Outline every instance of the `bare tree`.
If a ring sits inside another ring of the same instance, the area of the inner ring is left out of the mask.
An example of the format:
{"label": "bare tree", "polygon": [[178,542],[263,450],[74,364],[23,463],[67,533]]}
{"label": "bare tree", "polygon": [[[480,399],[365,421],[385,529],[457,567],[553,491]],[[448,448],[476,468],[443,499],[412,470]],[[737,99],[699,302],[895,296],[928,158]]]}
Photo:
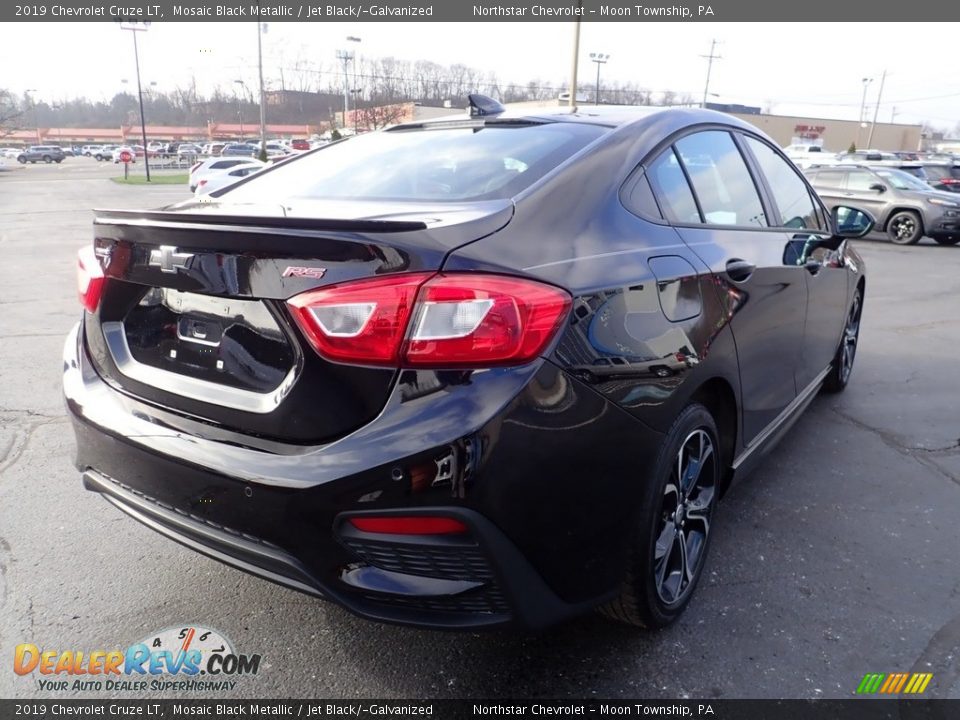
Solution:
{"label": "bare tree", "polygon": [[405,114],[405,107],[401,104],[394,104],[392,105],[377,105],[360,109],[356,111],[357,119],[357,124],[367,129],[374,130],[396,123],[403,119]]}
{"label": "bare tree", "polygon": [[0,89],[0,137],[4,137],[8,135],[15,129],[18,118],[24,113],[18,104],[14,95],[9,91],[4,89]]}

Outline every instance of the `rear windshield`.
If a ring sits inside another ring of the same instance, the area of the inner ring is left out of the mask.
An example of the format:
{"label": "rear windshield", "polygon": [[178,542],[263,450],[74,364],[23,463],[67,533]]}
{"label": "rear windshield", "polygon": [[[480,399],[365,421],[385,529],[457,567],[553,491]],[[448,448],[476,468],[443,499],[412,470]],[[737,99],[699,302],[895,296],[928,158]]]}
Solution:
{"label": "rear windshield", "polygon": [[489,124],[485,126],[399,130],[371,133],[337,143],[278,167],[228,191],[230,202],[273,202],[296,198],[346,198],[375,200],[460,201],[496,199],[512,197],[606,132],[608,128],[584,124],[562,123],[525,125]]}

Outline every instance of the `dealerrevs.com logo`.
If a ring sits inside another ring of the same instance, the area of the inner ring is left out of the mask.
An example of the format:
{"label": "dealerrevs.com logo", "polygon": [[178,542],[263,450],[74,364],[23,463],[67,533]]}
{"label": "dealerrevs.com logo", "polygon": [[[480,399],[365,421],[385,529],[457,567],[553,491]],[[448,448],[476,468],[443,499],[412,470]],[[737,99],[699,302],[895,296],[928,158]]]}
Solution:
{"label": "dealerrevs.com logo", "polygon": [[47,691],[228,691],[235,688],[239,676],[257,675],[260,667],[261,654],[237,654],[228,638],[218,631],[198,626],[170,627],[152,634],[124,650],[94,651],[47,649],[28,642],[17,645],[14,652],[14,672],[21,676],[35,676],[39,689]]}

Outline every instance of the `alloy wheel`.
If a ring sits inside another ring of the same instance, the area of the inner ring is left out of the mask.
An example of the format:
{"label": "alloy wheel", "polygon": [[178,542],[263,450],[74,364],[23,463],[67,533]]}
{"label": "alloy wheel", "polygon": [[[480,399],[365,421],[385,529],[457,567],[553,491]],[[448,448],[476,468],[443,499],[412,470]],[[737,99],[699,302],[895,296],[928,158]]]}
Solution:
{"label": "alloy wheel", "polygon": [[844,329],[843,344],[840,362],[840,379],[844,384],[848,380],[854,363],[857,346],[859,332],[861,309],[861,297],[858,291],[854,297],[847,323]]}
{"label": "alloy wheel", "polygon": [[696,429],[688,435],[678,451],[671,474],[664,489],[660,529],[655,545],[653,567],[656,590],[661,601],[670,607],[684,600],[693,587],[703,564],[718,485],[718,457],[711,435],[705,429]]}

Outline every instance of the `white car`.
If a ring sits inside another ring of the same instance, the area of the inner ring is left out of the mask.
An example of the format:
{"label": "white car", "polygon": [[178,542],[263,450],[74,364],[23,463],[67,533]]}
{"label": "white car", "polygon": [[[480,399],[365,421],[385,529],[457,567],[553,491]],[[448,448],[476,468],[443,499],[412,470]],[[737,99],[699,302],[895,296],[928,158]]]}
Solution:
{"label": "white car", "polygon": [[247,176],[261,171],[266,165],[260,161],[247,162],[227,170],[216,171],[208,174],[200,180],[195,190],[195,196],[200,197],[228,186]]}
{"label": "white car", "polygon": [[803,169],[815,164],[825,164],[834,162],[835,154],[823,150],[822,146],[814,145],[795,144],[785,147],[784,151],[788,158],[799,168]]}
{"label": "white car", "polygon": [[212,157],[196,163],[190,170],[188,180],[188,185],[191,192],[195,192],[200,182],[209,175],[214,174],[243,165],[257,164],[262,167],[266,164],[248,157],[238,156],[228,156],[226,157]]}
{"label": "white car", "polygon": [[0,148],[0,157],[4,158],[13,159],[17,158],[19,154],[23,152],[22,149],[14,148]]}

